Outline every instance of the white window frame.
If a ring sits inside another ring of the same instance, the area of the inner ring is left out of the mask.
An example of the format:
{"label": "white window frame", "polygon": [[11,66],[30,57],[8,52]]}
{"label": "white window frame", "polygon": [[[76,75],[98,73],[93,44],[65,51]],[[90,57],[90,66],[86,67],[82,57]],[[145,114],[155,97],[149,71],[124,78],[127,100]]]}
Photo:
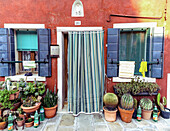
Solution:
{"label": "white window frame", "polygon": [[[45,24],[20,24],[6,23],[5,25],[4,23],[4,28],[10,28],[16,30],[18,29],[23,30],[28,30],[26,29],[31,30],[41,29],[39,28],[43,29],[45,28]],[[46,77],[41,77],[36,74],[36,75],[31,76],[27,76],[27,81],[34,81],[35,77],[37,81],[46,81]],[[7,76],[6,75],[5,80],[8,78],[9,78],[13,81],[17,81],[21,78],[24,78],[25,80],[26,76],[21,75],[14,75],[16,76]],[[18,60],[18,52],[16,48],[15,49],[15,60]],[[16,31],[14,31],[14,36],[15,43],[15,47],[18,47],[17,46],[16,37]],[[19,73],[19,65],[20,64],[16,63],[16,74],[17,74],[18,71]]]}
{"label": "white window frame", "polygon": [[[157,27],[157,22],[146,22],[142,23],[123,23],[113,24],[113,28],[121,28],[119,29],[128,28],[148,28]],[[131,78],[127,78],[113,77],[113,82],[131,82]],[[146,78],[144,78],[140,76],[138,76],[142,81],[143,79],[147,82],[156,82],[156,78],[144,77]]]}

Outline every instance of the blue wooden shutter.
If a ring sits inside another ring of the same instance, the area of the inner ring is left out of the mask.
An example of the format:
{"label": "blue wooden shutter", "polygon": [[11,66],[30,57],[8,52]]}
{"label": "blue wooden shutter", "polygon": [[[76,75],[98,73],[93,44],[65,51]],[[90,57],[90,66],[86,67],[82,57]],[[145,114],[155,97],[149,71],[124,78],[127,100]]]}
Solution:
{"label": "blue wooden shutter", "polygon": [[157,27],[153,29],[152,47],[152,61],[157,61],[158,58],[160,62],[160,64],[153,64],[151,67],[151,77],[158,78],[162,78],[163,76],[163,65],[164,61],[163,63],[164,49],[164,28],[162,27]]}
{"label": "blue wooden shutter", "polygon": [[108,29],[107,42],[108,46],[107,47],[107,77],[117,77],[118,75],[118,65],[115,63],[113,63],[119,61],[119,36],[120,32],[119,29],[114,28],[110,28]]}
{"label": "blue wooden shutter", "polygon": [[51,36],[51,30],[49,29],[39,29],[37,30],[38,36],[38,57],[39,61],[44,61],[44,58],[47,62],[48,60],[48,63],[39,63],[38,69],[39,67],[38,72],[39,76],[51,76],[51,61],[50,52]]}
{"label": "blue wooden shutter", "polygon": [[[10,47],[11,57],[10,55],[11,59],[10,57],[11,61],[15,61],[15,49],[14,36],[14,30],[13,29],[9,29],[9,39],[10,43],[9,41],[10,45]],[[15,63],[11,63],[11,74],[12,76],[15,75]]]}
{"label": "blue wooden shutter", "polygon": [[[8,61],[10,56],[9,55],[9,51],[8,36],[8,29],[4,28],[0,28],[0,60],[3,59],[4,61]],[[0,76],[9,76],[10,74],[10,68],[9,64],[5,63],[0,63]]]}

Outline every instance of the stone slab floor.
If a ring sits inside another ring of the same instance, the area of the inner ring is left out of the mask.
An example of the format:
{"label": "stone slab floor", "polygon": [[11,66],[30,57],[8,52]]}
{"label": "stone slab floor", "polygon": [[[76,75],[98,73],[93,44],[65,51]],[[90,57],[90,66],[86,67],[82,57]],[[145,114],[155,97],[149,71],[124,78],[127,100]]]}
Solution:
{"label": "stone slab floor", "polygon": [[[121,121],[120,117],[119,116],[115,122],[109,122],[105,121],[103,114],[95,114],[89,115],[85,114],[81,114],[77,117],[75,117],[71,114],[65,113],[57,113],[57,115],[53,118],[49,119],[45,119],[45,121],[41,122],[40,126],[37,128],[32,127],[28,128],[25,128],[24,131],[170,131],[170,119],[164,119],[161,117],[159,117],[159,121],[157,122],[155,122],[151,120],[143,120],[140,122],[139,122],[134,119],[133,118],[131,123],[126,123]],[[22,128],[17,129],[20,130],[22,130]],[[7,131],[7,129],[4,130]]]}

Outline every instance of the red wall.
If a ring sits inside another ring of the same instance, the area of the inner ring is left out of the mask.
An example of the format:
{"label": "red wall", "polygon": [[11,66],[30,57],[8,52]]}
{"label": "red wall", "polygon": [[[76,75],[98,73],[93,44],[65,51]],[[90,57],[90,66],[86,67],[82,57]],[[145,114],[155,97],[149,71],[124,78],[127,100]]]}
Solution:
{"label": "red wall", "polygon": [[[61,0],[63,1],[52,0],[1,0],[0,5],[1,9],[0,14],[1,21],[0,22],[0,27],[3,28],[5,23],[22,23],[45,24],[46,28],[51,28],[52,32],[52,44],[56,44],[57,39],[56,32],[56,27],[62,26],[63,27],[69,26],[71,27],[75,26],[73,21],[81,21],[82,25],[80,26],[102,26],[105,31],[105,45],[107,42],[107,28],[112,28],[114,23],[125,23],[148,22],[157,22],[159,26],[165,26],[165,45],[164,68],[164,75],[163,79],[157,79],[157,83],[161,86],[161,94],[166,96],[167,79],[167,75],[170,71],[169,65],[170,59],[168,55],[170,51],[170,45],[168,45],[170,38],[169,33],[170,29],[169,10],[167,10],[167,20],[162,19],[160,20],[146,20],[142,19],[128,18],[112,17],[110,22],[106,22],[108,19],[110,14],[119,14],[130,15],[160,17],[164,10],[166,0],[149,0],[151,1],[145,0],[131,0],[127,1],[123,0],[82,0],[84,8],[84,18],[71,18],[71,11],[72,5],[75,0]],[[52,77],[47,78],[47,88],[53,89],[56,80],[56,86],[57,84],[57,59],[52,57]],[[107,79],[107,88],[109,92],[113,92],[112,87],[113,84],[110,79]],[[107,50],[105,46],[105,67],[106,65],[106,56]],[[5,80],[1,76],[0,80]],[[168,3],[168,4],[170,8],[170,4]]]}

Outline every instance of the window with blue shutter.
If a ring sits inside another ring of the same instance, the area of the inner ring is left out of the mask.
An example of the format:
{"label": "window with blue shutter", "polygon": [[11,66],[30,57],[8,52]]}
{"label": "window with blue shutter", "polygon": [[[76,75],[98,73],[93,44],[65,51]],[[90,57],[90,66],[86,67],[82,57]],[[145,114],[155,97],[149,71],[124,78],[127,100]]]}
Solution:
{"label": "window with blue shutter", "polygon": [[50,52],[51,36],[51,30],[49,29],[39,29],[37,30],[38,36],[38,57],[39,61],[44,61],[44,60],[48,62],[49,63],[39,63],[38,68],[39,68],[38,72],[39,76],[51,76],[51,61]]}
{"label": "window with blue shutter", "polygon": [[162,78],[163,76],[163,60],[164,36],[164,32],[162,27],[158,27],[153,29],[153,39],[151,36],[150,30],[152,30],[148,28],[146,29],[142,28],[138,29],[137,28],[131,29],[118,29],[114,28],[108,29],[108,33],[107,40],[108,44],[107,51],[107,76],[110,77],[117,77],[118,75],[118,65],[115,63],[121,61],[135,61],[136,65],[135,66],[135,74],[137,75],[141,75],[139,72],[139,68],[141,60],[143,59],[149,62],[157,61],[158,58],[160,62],[160,64],[155,64],[149,65],[148,63],[148,71],[145,76],[150,76],[154,78]]}

